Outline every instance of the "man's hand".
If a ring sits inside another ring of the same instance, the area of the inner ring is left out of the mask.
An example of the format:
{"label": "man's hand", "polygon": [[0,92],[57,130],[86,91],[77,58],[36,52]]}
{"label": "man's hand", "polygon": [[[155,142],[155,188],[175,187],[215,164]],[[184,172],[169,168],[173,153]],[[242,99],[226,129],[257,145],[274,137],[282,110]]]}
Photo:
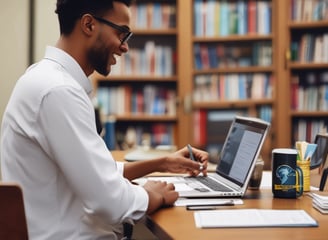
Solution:
{"label": "man's hand", "polygon": [[147,212],[148,214],[153,212],[162,206],[166,206],[173,205],[176,200],[177,200],[179,195],[178,194],[174,189],[175,189],[173,184],[160,181],[147,181],[143,187],[147,192],[149,196],[149,200]]}

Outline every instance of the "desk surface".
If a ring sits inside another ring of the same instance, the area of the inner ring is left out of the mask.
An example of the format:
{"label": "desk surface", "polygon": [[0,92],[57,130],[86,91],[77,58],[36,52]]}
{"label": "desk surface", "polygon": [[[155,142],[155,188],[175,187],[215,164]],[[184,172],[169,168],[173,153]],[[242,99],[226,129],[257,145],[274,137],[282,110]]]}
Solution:
{"label": "desk surface", "polygon": [[[240,208],[276,209],[303,209],[315,219],[319,222],[319,227],[301,228],[228,228],[204,229],[200,229],[196,228],[193,215],[193,211],[188,211],[183,207],[174,207],[161,209],[148,217],[145,223],[150,230],[161,239],[204,239],[208,240],[215,239],[241,239],[245,240],[250,239],[277,239],[281,240],[288,239],[302,239],[306,240],[313,239],[328,239],[328,215],[324,215],[320,213],[312,207],[312,199],[306,194],[297,199],[284,199],[274,198],[270,189],[262,189],[260,190],[248,190],[244,198],[244,204],[232,207],[233,209]],[[118,160],[122,160],[124,155],[122,152],[113,152],[114,157]]]}
{"label": "desk surface", "polygon": [[327,239],[328,233],[328,215],[322,215],[312,207],[312,199],[308,196],[305,195],[298,199],[277,199],[272,197],[271,190],[267,189],[266,190],[254,191],[248,191],[244,199],[244,204],[232,207],[233,209],[240,208],[278,209],[303,209],[319,222],[319,227],[303,228],[227,228],[205,229],[196,229],[193,215],[193,211],[188,211],[183,207],[174,207],[160,210],[150,216],[147,225],[154,233],[164,239],[166,239],[165,233],[169,235],[172,239],[204,239],[208,240],[215,239],[241,239],[245,240],[250,239],[277,239],[281,240],[286,239],[302,239],[306,240],[313,239]]}

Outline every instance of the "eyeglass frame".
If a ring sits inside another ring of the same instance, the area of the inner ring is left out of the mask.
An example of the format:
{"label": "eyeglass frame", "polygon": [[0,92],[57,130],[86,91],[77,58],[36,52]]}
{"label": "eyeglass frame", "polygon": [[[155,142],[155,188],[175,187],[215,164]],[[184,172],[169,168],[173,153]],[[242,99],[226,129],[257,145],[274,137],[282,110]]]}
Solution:
{"label": "eyeglass frame", "polygon": [[96,20],[109,26],[121,32],[121,33],[125,33],[125,37],[124,35],[123,39],[120,39],[121,43],[121,44],[125,44],[130,39],[133,34],[129,29],[128,27],[121,26],[114,23],[108,20],[101,18],[102,17],[93,16]]}

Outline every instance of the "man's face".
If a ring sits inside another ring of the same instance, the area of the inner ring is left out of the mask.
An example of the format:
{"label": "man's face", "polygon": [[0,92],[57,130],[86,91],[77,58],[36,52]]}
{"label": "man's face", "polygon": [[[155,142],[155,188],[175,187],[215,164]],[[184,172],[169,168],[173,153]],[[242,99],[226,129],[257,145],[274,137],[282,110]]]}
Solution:
{"label": "man's face", "polygon": [[128,51],[128,46],[126,42],[121,43],[129,33],[130,12],[128,7],[124,4],[119,2],[114,2],[114,9],[112,10],[106,15],[101,18],[97,16],[95,18],[99,25],[99,31],[96,39],[93,46],[89,49],[88,54],[88,58],[90,63],[97,72],[105,76],[109,74],[111,70],[111,66],[116,64],[116,60],[115,55],[120,56],[124,53]]}

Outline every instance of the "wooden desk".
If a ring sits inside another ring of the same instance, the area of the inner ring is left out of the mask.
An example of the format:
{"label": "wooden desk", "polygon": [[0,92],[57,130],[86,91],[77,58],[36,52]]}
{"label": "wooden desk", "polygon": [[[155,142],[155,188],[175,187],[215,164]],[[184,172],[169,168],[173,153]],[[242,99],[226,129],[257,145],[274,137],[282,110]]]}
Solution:
{"label": "wooden desk", "polygon": [[277,239],[281,240],[286,239],[302,239],[306,240],[315,239],[328,239],[328,215],[322,215],[312,207],[312,199],[305,195],[298,199],[281,199],[273,198],[271,191],[272,190],[266,189],[265,190],[255,191],[248,191],[244,199],[244,204],[232,207],[233,209],[240,208],[278,209],[303,209],[319,222],[319,227],[312,228],[232,228],[200,229],[196,228],[193,215],[193,211],[188,211],[183,207],[174,207],[160,210],[149,217],[146,223],[147,227],[156,235],[161,239],[204,239],[208,240],[215,239],[241,239],[245,240],[250,239],[263,239],[267,240],[272,239]]}
{"label": "wooden desk", "polygon": [[[173,239],[177,240],[181,239],[185,240],[200,239],[204,239],[208,240],[215,239],[227,239],[231,240],[238,239],[249,240],[260,239],[271,240],[269,239],[280,240],[288,239],[303,240],[308,240],[312,239],[321,240],[328,239],[328,215],[324,215],[320,213],[312,207],[312,199],[306,194],[297,199],[284,199],[274,198],[270,189],[263,189],[259,191],[248,191],[244,199],[244,204],[232,207],[233,209],[240,208],[276,209],[303,209],[315,219],[319,222],[319,227],[303,228],[227,228],[205,229],[196,229],[193,215],[193,211],[188,211],[183,207],[164,208],[149,216],[145,221],[146,226],[160,239]],[[122,160],[124,155],[119,151],[114,154],[118,160]]]}

